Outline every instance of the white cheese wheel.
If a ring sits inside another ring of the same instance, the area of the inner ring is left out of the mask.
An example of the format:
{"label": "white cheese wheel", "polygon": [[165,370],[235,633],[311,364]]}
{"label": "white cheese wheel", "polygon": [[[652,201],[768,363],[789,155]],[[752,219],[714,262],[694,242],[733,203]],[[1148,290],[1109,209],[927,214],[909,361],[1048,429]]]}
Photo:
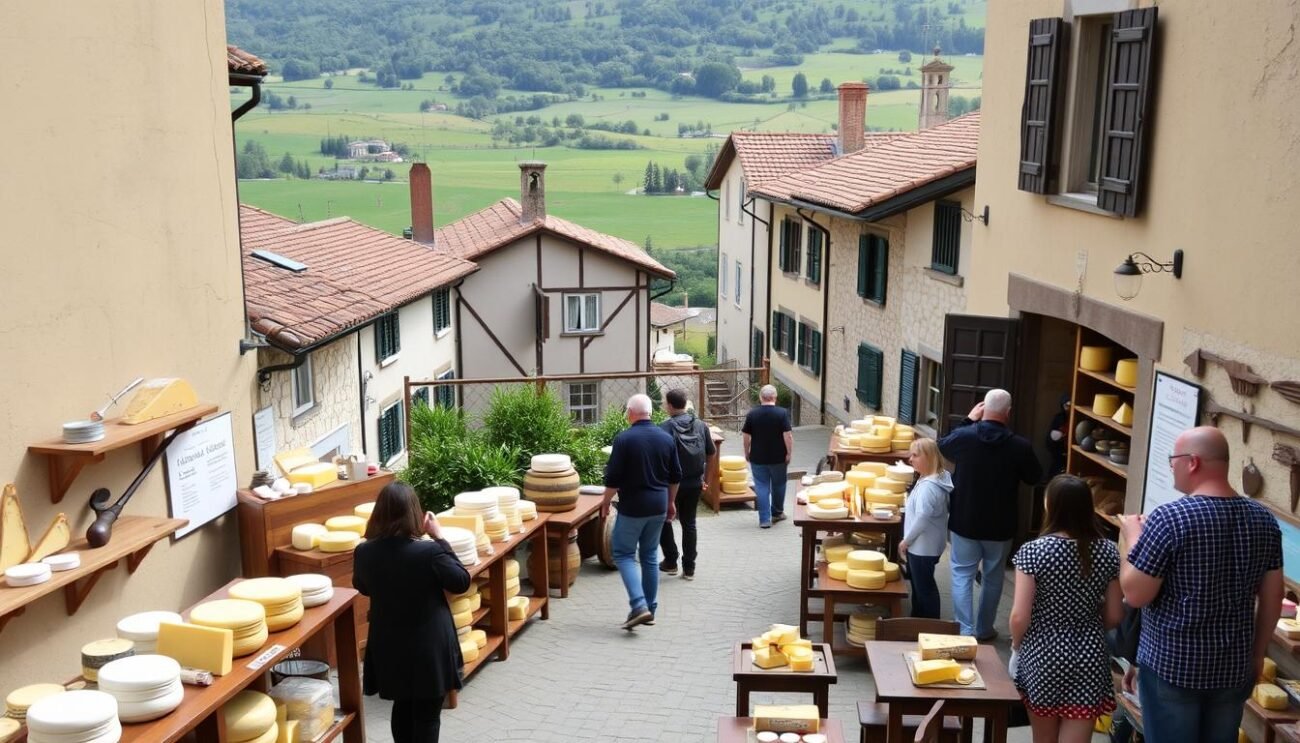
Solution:
{"label": "white cheese wheel", "polygon": [[878,571],[882,570],[886,559],[885,555],[879,552],[871,550],[855,550],[848,554],[846,560],[850,570],[871,571]]}
{"label": "white cheese wheel", "polygon": [[890,479],[906,483],[910,483],[914,481],[916,474],[915,469],[909,465],[901,463],[897,463],[886,466],[886,474]]}
{"label": "white cheese wheel", "polygon": [[321,574],[303,573],[286,577],[285,580],[289,581],[297,585],[303,594],[314,593],[326,590],[332,588],[332,581],[328,576]]}
{"label": "white cheese wheel", "polygon": [[845,506],[833,509],[811,509],[808,514],[813,518],[826,520],[845,519],[849,517],[849,511]]}
{"label": "white cheese wheel", "polygon": [[12,587],[19,587],[35,585],[48,581],[52,573],[51,566],[41,562],[34,563],[23,563],[9,567],[4,572],[7,584]]}
{"label": "white cheese wheel", "polygon": [[329,531],[324,525],[313,523],[295,525],[292,530],[291,541],[293,548],[305,551],[315,548],[319,537]]}
{"label": "white cheese wheel", "polygon": [[341,532],[348,531],[353,532],[360,536],[364,535],[366,527],[366,519],[353,515],[343,515],[329,518],[325,521],[325,526],[328,531],[337,532]]}
{"label": "white cheese wheel", "polygon": [[530,468],[538,472],[564,472],[572,468],[572,461],[570,456],[566,454],[539,454],[532,457],[530,463]]}
{"label": "white cheese wheel", "polygon": [[118,637],[137,642],[157,642],[160,622],[183,623],[180,615],[174,612],[166,611],[148,611],[130,615],[118,621],[116,628]]}
{"label": "white cheese wheel", "polygon": [[872,508],[871,515],[875,518],[881,520],[886,520],[894,518],[897,514],[889,508],[879,507],[877,508]]}
{"label": "white cheese wheel", "polygon": [[75,690],[51,695],[38,700],[28,708],[26,718],[30,736],[50,740],[60,739],[64,736],[73,740],[82,740],[87,732],[96,731],[116,721],[118,709],[116,701],[112,695],[96,690]]}
{"label": "white cheese wheel", "polygon": [[255,740],[276,726],[277,718],[276,706],[272,697],[257,691],[243,691],[236,695],[222,707],[222,713],[225,719],[227,740],[234,742]]}
{"label": "white cheese wheel", "polygon": [[61,572],[78,568],[81,565],[80,554],[74,551],[47,556],[40,561],[49,566],[52,572]]}
{"label": "white cheese wheel", "polygon": [[179,679],[181,668],[178,662],[170,657],[156,654],[133,656],[115,660],[103,666],[99,671],[97,683],[101,691],[154,691],[170,686],[172,682]]}

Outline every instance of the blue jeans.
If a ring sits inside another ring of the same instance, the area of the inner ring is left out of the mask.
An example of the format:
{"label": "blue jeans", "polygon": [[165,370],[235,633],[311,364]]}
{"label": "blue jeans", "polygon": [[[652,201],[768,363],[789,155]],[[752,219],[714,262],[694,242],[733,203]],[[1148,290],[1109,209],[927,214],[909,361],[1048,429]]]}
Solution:
{"label": "blue jeans", "polygon": [[772,517],[783,513],[787,479],[787,464],[750,464],[754,480],[760,524],[770,524]]}
{"label": "blue jeans", "polygon": [[1146,667],[1139,667],[1137,687],[1142,710],[1144,739],[1153,743],[1234,743],[1242,717],[1243,705],[1253,689],[1253,681],[1249,681],[1241,687],[1203,690],[1188,689],[1170,684]]}
{"label": "blue jeans", "polygon": [[940,619],[940,594],[935,578],[935,569],[940,556],[923,556],[908,553],[907,558],[912,593],[911,597],[912,617]]}
{"label": "blue jeans", "polygon": [[653,614],[657,607],[659,542],[666,515],[631,517],[619,513],[616,517],[611,543],[612,555],[624,584],[632,611],[648,608]]}
{"label": "blue jeans", "polygon": [[[994,633],[994,624],[1003,587],[1005,562],[1011,547],[1012,541],[971,540],[950,531],[951,555],[952,593],[954,605],[954,617],[959,624],[961,634],[982,638],[987,637]],[[983,572],[982,584],[977,611],[972,615],[973,584],[977,568]]]}

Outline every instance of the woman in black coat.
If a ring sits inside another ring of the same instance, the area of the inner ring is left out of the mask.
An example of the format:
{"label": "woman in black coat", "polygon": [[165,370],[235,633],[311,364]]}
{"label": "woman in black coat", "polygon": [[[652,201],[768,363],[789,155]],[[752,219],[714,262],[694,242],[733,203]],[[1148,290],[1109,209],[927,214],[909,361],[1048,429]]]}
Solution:
{"label": "woman in black coat", "polygon": [[364,693],[392,701],[391,730],[395,743],[434,743],[439,739],[440,714],[446,692],[462,688],[460,646],[444,591],[463,594],[470,586],[470,576],[441,534],[441,529],[434,514],[422,511],[418,498],[409,485],[395,481],[380,491],[366,530],[366,541],[355,550],[353,584],[358,591],[370,598],[368,642],[364,662]]}

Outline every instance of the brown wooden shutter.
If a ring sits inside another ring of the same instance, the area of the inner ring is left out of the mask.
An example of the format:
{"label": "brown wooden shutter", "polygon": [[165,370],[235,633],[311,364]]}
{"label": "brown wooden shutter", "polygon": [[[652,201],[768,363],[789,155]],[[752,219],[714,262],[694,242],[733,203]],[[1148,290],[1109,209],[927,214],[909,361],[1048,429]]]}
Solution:
{"label": "brown wooden shutter", "polygon": [[1110,64],[1104,97],[1105,110],[1098,192],[1098,207],[1107,211],[1129,217],[1137,216],[1138,211],[1146,129],[1145,124],[1153,87],[1151,75],[1158,7],[1152,7],[1116,13],[1109,45]]}
{"label": "brown wooden shutter", "polygon": [[1065,70],[1064,59],[1068,41],[1068,25],[1060,18],[1044,18],[1031,21],[1030,25],[1025,94],[1022,106],[1021,138],[1018,189],[1034,193],[1047,193],[1056,180],[1057,150],[1057,96],[1064,86]]}
{"label": "brown wooden shutter", "polygon": [[945,317],[943,414],[941,421],[944,435],[962,421],[974,405],[982,400],[989,389],[1000,388],[1014,393],[1017,341],[1017,323],[1016,319],[950,314]]}

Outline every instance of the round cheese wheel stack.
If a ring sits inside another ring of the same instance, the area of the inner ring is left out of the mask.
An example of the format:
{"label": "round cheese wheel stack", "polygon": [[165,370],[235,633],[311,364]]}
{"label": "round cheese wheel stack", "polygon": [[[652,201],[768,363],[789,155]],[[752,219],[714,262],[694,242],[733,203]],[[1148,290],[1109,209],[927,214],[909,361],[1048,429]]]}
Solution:
{"label": "round cheese wheel stack", "polygon": [[901,580],[901,573],[900,566],[896,563],[886,561],[883,567],[883,571],[885,575],[886,581],[891,582]]}
{"label": "round cheese wheel stack", "polygon": [[277,711],[273,698],[260,692],[252,691],[243,691],[234,696],[222,709],[226,727],[226,740],[232,743],[261,743],[270,732],[272,742],[277,732]]}
{"label": "round cheese wheel stack", "polygon": [[116,628],[118,637],[134,642],[134,653],[138,655],[151,654],[155,652],[160,622],[179,623],[183,621],[180,615],[174,612],[166,611],[149,611],[130,615],[118,621]]}
{"label": "round cheese wheel stack", "polygon": [[846,579],[848,567],[847,562],[841,561],[828,563],[827,570],[828,576],[833,579],[842,581]]}
{"label": "round cheese wheel stack", "polygon": [[901,463],[895,463],[886,467],[886,474],[890,479],[908,484],[914,482],[916,474],[915,470],[909,465]]}
{"label": "round cheese wheel stack", "polygon": [[121,638],[111,638],[90,642],[81,648],[82,675],[87,681],[97,681],[98,670],[109,662],[134,655],[134,642],[130,640]]}
{"label": "round cheese wheel stack", "polygon": [[334,594],[332,581],[328,576],[320,574],[305,573],[289,576],[285,579],[297,585],[301,591],[303,608],[310,608],[330,602]]}
{"label": "round cheese wheel stack", "polygon": [[749,473],[747,469],[742,468],[740,469],[724,469],[720,470],[720,478],[722,483],[737,483],[747,483],[749,477]]}
{"label": "round cheese wheel stack", "polygon": [[296,625],[302,618],[304,614],[301,588],[296,582],[277,577],[264,577],[243,580],[231,586],[228,593],[231,598],[253,601],[262,605],[266,613],[266,624],[269,632],[279,632]]}
{"label": "round cheese wheel stack", "polygon": [[100,669],[98,683],[99,690],[112,695],[117,700],[119,720],[123,722],[132,723],[143,722],[159,718],[176,709],[182,701],[184,693],[180,677],[181,666],[171,657],[150,654],[134,656],[113,661]]}
{"label": "round cheese wheel stack", "polygon": [[[547,463],[544,469],[531,468],[526,472],[523,484],[523,496],[535,504],[536,510],[544,512],[562,512],[575,509],[579,494],[580,478],[577,472],[570,467],[560,470],[555,469],[554,462],[569,462],[568,455],[538,455],[532,458],[534,463],[540,461]],[[543,459],[549,457],[558,459]]]}
{"label": "round cheese wheel stack", "polygon": [[846,622],[846,639],[851,645],[862,646],[867,641],[875,639],[875,623],[882,615],[881,610],[875,607],[865,607],[851,614]]}
{"label": "round cheese wheel stack", "polygon": [[319,537],[329,531],[323,524],[311,523],[294,525],[291,535],[292,548],[305,551],[313,549],[318,546]]}
{"label": "round cheese wheel stack", "polygon": [[829,562],[843,562],[847,560],[847,555],[855,549],[852,545],[844,544],[837,544],[839,545],[823,546],[823,558]]}
{"label": "round cheese wheel stack", "polygon": [[874,473],[858,470],[851,470],[845,474],[845,479],[851,486],[858,490],[873,487],[874,480],[878,477]]}
{"label": "round cheese wheel stack", "polygon": [[503,542],[508,540],[509,534],[507,521],[504,515],[499,514],[484,520],[484,532],[491,542]]}
{"label": "round cheese wheel stack", "polygon": [[1115,369],[1115,381],[1119,384],[1128,387],[1136,387],[1138,380],[1138,360],[1135,358],[1120,359],[1116,364]]}
{"label": "round cheese wheel stack", "polygon": [[368,521],[372,514],[375,507],[375,502],[357,504],[353,510],[353,515]]}
{"label": "round cheese wheel stack", "polygon": [[1111,368],[1112,348],[1099,346],[1082,346],[1080,354],[1079,368],[1089,371],[1107,371]]}
{"label": "round cheese wheel stack", "polygon": [[724,455],[719,457],[719,464],[721,469],[735,471],[739,470],[744,471],[747,467],[747,462],[744,456],[734,455]]}
{"label": "round cheese wheel stack", "polygon": [[537,519],[537,511],[536,504],[531,501],[525,500],[521,500],[518,505],[521,521],[530,521]]}
{"label": "round cheese wheel stack", "polygon": [[459,643],[462,654],[463,660],[466,664],[477,660],[479,655],[478,645],[471,639],[464,639]]}
{"label": "round cheese wheel stack", "polygon": [[474,629],[469,632],[469,637],[475,644],[477,648],[481,649],[485,647],[487,643],[487,636],[485,631],[480,629]]}
{"label": "round cheese wheel stack", "polygon": [[477,564],[479,560],[476,545],[476,537],[474,533],[466,529],[444,525],[441,529],[444,540],[448,542],[454,552],[463,565],[470,566]]}
{"label": "round cheese wheel stack", "polygon": [[361,536],[353,531],[328,531],[318,535],[314,538],[318,549],[323,552],[333,553],[350,552],[361,542]]}
{"label": "round cheese wheel stack", "polygon": [[813,518],[825,520],[845,519],[849,517],[849,512],[847,507],[841,505],[828,508],[817,506],[812,507],[808,510],[808,514]]}
{"label": "round cheese wheel stack", "polygon": [[196,606],[190,611],[190,622],[197,625],[233,630],[233,657],[241,657],[256,653],[268,639],[265,610],[262,604],[254,601],[238,599],[223,599],[203,603]]}
{"label": "round cheese wheel stack", "polygon": [[496,497],[499,512],[505,516],[508,531],[514,533],[522,532],[522,521],[519,506],[521,494],[518,488],[507,486],[494,486],[485,488],[481,492],[485,495],[490,495]]}
{"label": "round cheese wheel stack", "polygon": [[856,550],[849,553],[846,558],[849,570],[858,570],[881,571],[886,560],[885,555],[879,552],[870,550]]}
{"label": "round cheese wheel stack", "polygon": [[458,629],[465,628],[469,628],[472,623],[472,612],[468,608],[468,601],[464,611],[452,613],[454,627]]}
{"label": "round cheese wheel stack", "polygon": [[115,743],[120,739],[122,731],[118,715],[117,700],[111,695],[102,691],[78,690],[47,696],[33,703],[27,711],[28,743]]}
{"label": "round cheese wheel stack", "polygon": [[505,572],[507,579],[514,578],[518,578],[521,566],[517,559],[508,559],[504,561]]}
{"label": "round cheese wheel stack", "polygon": [[[505,596],[507,600],[511,599],[520,594],[521,587],[520,578],[516,577],[506,579],[505,588]],[[491,603],[493,600],[492,592],[489,587],[485,586],[480,593],[482,600]]]}
{"label": "round cheese wheel stack", "polygon": [[6,713],[8,717],[21,721],[25,719],[28,709],[41,698],[63,693],[67,690],[61,684],[47,683],[39,683],[18,688],[10,692],[5,699]]}
{"label": "round cheese wheel stack", "polygon": [[36,585],[50,580],[52,573],[51,565],[41,562],[34,563],[23,563],[9,567],[4,571],[6,582],[10,587],[22,587]]}
{"label": "round cheese wheel stack", "polygon": [[739,481],[722,481],[721,486],[722,492],[727,494],[740,495],[746,494],[749,488],[747,480]]}
{"label": "round cheese wheel stack", "polygon": [[497,496],[479,491],[471,491],[458,494],[454,499],[454,514],[461,516],[480,516],[485,522],[489,519],[497,517],[499,513],[498,500]]}
{"label": "round cheese wheel stack", "polygon": [[360,517],[355,515],[342,515],[329,518],[325,521],[325,526],[328,531],[337,532],[342,532],[346,531],[353,532],[359,536],[364,536],[366,528],[366,519]]}
{"label": "round cheese wheel stack", "polygon": [[850,587],[866,590],[876,590],[884,587],[887,581],[885,572],[879,570],[849,569],[847,574],[846,581]]}
{"label": "round cheese wheel stack", "polygon": [[890,436],[886,434],[871,433],[862,435],[859,440],[859,447],[862,451],[870,453],[886,453],[891,451]]}

